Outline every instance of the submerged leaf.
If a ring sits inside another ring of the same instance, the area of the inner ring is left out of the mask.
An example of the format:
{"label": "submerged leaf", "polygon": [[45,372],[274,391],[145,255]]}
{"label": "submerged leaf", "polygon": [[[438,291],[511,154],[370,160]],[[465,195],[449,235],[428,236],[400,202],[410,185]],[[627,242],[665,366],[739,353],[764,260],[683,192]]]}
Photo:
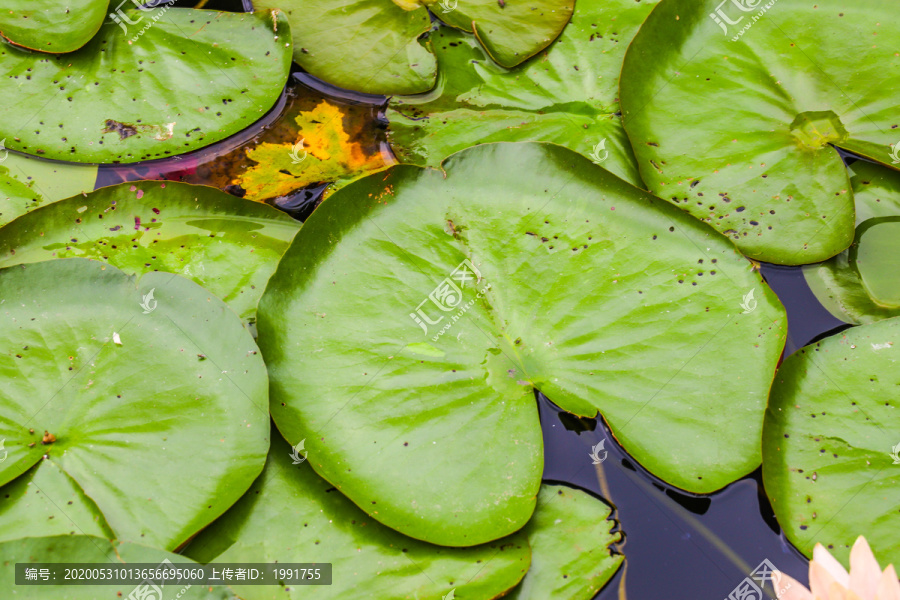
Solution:
{"label": "submerged leaf", "polygon": [[836,318],[855,324],[870,323],[882,319],[900,315],[900,280],[897,275],[896,258],[900,249],[900,172],[870,163],[860,161],[852,165],[853,176],[851,180],[856,208],[856,236],[850,248],[823,263],[805,266],[803,272],[806,280],[816,297]]}
{"label": "submerged leaf", "polygon": [[298,128],[299,141],[280,144],[264,142],[247,151],[247,157],[257,164],[248,169],[232,182],[246,191],[245,199],[260,201],[286,195],[299,189],[316,184],[357,177],[367,172],[383,169],[385,164],[381,154],[368,154],[358,139],[352,139],[344,126],[344,115],[340,107],[323,100],[313,110],[299,113],[295,119]]}

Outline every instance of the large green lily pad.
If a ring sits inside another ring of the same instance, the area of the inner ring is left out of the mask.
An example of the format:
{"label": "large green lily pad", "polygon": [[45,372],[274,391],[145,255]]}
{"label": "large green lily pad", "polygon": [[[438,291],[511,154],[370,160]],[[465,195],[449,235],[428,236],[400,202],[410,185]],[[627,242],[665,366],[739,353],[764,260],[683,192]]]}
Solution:
{"label": "large green lily pad", "polygon": [[[293,450],[276,431],[272,433],[273,444],[264,472],[247,493],[234,507],[197,537],[185,551],[198,562],[305,562],[318,561],[331,563],[334,574],[332,585],[315,589],[315,596],[328,599],[353,597],[353,590],[365,589],[368,596],[375,598],[441,598],[453,588],[458,599],[484,599],[498,597],[520,581],[528,568],[531,554],[525,535],[474,548],[445,548],[408,538],[382,525],[367,515],[313,471],[306,462],[296,465],[291,456]],[[234,585],[235,592],[244,600],[297,599],[309,597],[310,589],[303,586],[271,587]]]}
{"label": "large green lily pad", "polygon": [[777,517],[789,540],[809,557],[816,543],[834,547],[837,557],[845,562],[858,535],[864,535],[882,564],[900,563],[900,546],[896,543],[900,519],[897,503],[897,491],[900,486],[900,414],[898,410],[900,378],[896,366],[900,349],[900,319],[894,318],[853,328],[802,349],[786,359],[776,375],[765,423],[763,439],[763,479]]}
{"label": "large green lily pad", "polygon": [[[83,535],[71,536],[33,537],[0,543],[0,588],[14,594],[15,598],[23,600],[96,600],[100,598],[130,598],[146,596],[131,595],[137,587],[133,584],[111,585],[72,585],[54,586],[32,585],[15,586],[15,563],[93,563],[99,568],[115,569],[129,563],[163,565],[165,560],[176,565],[195,564],[184,557],[157,549],[131,543],[112,543],[105,539]],[[185,587],[170,584],[163,587],[164,597],[158,600],[168,600],[177,598],[181,600],[230,600],[234,597],[226,587],[198,585]],[[157,600],[157,596],[154,592],[147,600]]]}
{"label": "large green lily pad", "polygon": [[300,227],[300,223],[268,205],[245,201],[210,187],[171,182],[147,181],[108,186],[85,196],[80,195],[42,207],[0,229],[0,267],[68,257],[83,257],[105,261],[132,275],[155,271],[177,273],[195,281],[223,300],[245,320],[255,321],[256,305],[281,256]]}
{"label": "large green lily pad", "polygon": [[476,31],[486,48],[502,65],[515,66],[547,46],[557,37],[571,17],[573,0],[517,0],[501,3],[494,0],[446,0],[444,4],[429,0],[259,0],[253,4],[258,8],[281,9],[288,13],[294,38],[294,60],[310,74],[340,87],[368,93],[389,95],[422,93],[434,87],[437,70],[435,57],[418,39],[432,27],[426,5],[448,23],[469,32]]}
{"label": "large green lily pad", "polygon": [[8,0],[0,11],[0,35],[14,44],[42,52],[63,53],[71,52],[84,46],[97,32],[103,23],[110,0]]}
{"label": "large green lily pad", "polygon": [[900,25],[889,6],[879,0],[805,2],[800,0],[725,2],[718,0],[662,0],[646,21],[626,54],[620,89],[625,127],[633,146],[643,178],[650,190],[731,237],[747,256],[780,264],[807,264],[828,259],[849,246],[853,238],[853,198],[848,173],[836,148],[842,148],[879,162],[891,163],[891,146],[900,139],[895,90],[900,89]]}
{"label": "large green lily pad", "polygon": [[0,505],[0,539],[85,532],[97,536],[109,531],[118,539],[174,549],[225,511],[244,492],[263,467],[268,444],[267,373],[255,344],[236,316],[224,304],[194,282],[169,273],[148,273],[137,281],[114,267],[86,259],[65,259],[0,269],[0,347],[0,435],[8,454],[0,466],[0,497],[10,498]]}
{"label": "large green lily pad", "polygon": [[46,203],[56,201],[76,194],[94,190],[98,169],[96,165],[85,165],[47,161],[30,156],[9,153],[3,149],[4,158],[0,158],[0,218],[0,227],[21,215],[33,210]]}
{"label": "large green lily pad", "polygon": [[803,272],[807,282],[818,299],[835,317],[854,324],[870,323],[882,319],[900,315],[900,280],[897,275],[896,258],[898,251],[900,212],[900,173],[872,163],[858,162],[852,165],[853,176],[851,180],[856,209],[856,236],[850,248],[825,262],[804,267]]}
{"label": "large green lily pad", "polygon": [[[129,163],[180,154],[211,144],[247,127],[266,113],[280,96],[289,73],[291,58],[290,32],[286,17],[276,10],[247,14],[165,7],[166,13],[134,42],[111,20],[81,50],[63,55],[34,54],[11,46],[0,47],[0,95],[17,99],[0,107],[0,137],[5,137],[8,148],[39,156],[76,162]],[[135,21],[147,13],[131,9],[123,14]]]}
{"label": "large green lily pad", "polygon": [[[503,143],[478,146],[452,156],[441,171],[402,165],[350,184],[323,203],[307,221],[282,259],[259,304],[259,340],[271,378],[271,412],[280,430],[293,445],[305,439],[313,467],[371,516],[408,535],[443,545],[473,545],[502,537],[522,527],[532,515],[542,473],[542,442],[534,391],[539,389],[563,409],[587,417],[600,411],[621,443],[652,472],[675,485],[698,493],[717,490],[760,464],[759,438],[769,385],[785,339],[785,315],[780,303],[729,241],[686,214],[628,184],[569,150],[549,144]],[[742,301],[753,291],[752,309],[742,315]]]}
{"label": "large green lily pad", "polygon": [[436,166],[450,154],[479,143],[502,141],[549,141],[565,146],[595,160],[604,167],[634,185],[643,186],[629,141],[622,126],[618,98],[618,81],[626,48],[655,2],[579,0],[570,24],[548,50],[513,69],[507,69],[492,61],[473,36],[443,27],[431,35],[429,42],[437,56],[440,74],[436,91],[420,96],[392,97],[387,114],[390,121],[389,138],[394,151],[402,163]]}
{"label": "large green lily pad", "polygon": [[585,492],[564,486],[546,484],[541,487],[534,515],[523,529],[532,550],[531,567],[523,580],[509,595],[510,600],[590,600],[615,573],[625,559],[621,554],[612,554],[608,546],[622,540],[621,533],[612,533],[613,522],[609,520],[611,509]]}

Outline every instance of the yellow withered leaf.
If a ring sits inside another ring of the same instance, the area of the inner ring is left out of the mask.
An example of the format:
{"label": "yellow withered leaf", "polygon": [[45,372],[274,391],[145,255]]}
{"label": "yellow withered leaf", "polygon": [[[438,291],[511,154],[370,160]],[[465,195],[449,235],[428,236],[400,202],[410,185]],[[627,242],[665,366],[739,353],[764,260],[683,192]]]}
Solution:
{"label": "yellow withered leaf", "polygon": [[260,201],[285,195],[309,186],[358,176],[368,172],[383,169],[385,165],[384,159],[379,153],[367,154],[359,142],[351,139],[344,126],[344,113],[340,107],[323,100],[310,111],[300,112],[294,119],[299,128],[295,143],[272,143],[264,142],[247,151],[247,158],[255,163],[232,182],[245,190],[245,199]]}

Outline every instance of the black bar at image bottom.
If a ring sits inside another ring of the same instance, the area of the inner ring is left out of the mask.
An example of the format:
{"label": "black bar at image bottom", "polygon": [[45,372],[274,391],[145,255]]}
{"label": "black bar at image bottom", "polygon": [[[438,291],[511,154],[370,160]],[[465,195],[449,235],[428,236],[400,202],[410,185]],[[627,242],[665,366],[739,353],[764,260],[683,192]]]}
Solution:
{"label": "black bar at image bottom", "polygon": [[194,563],[173,563],[167,559],[160,563],[99,564],[91,563],[15,563],[15,585],[130,585],[147,586],[148,590],[188,585],[332,585],[332,563],[212,563],[205,565]]}

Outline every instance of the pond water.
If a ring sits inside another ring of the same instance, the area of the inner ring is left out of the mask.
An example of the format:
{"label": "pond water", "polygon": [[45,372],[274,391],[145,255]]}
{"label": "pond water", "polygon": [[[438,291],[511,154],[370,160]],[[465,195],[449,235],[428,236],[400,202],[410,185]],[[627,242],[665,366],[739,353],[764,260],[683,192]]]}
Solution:
{"label": "pond water", "polygon": [[[764,492],[759,469],[715,494],[702,496],[676,490],[648,473],[617,444],[602,420],[579,419],[560,411],[548,398],[537,394],[545,443],[544,480],[572,485],[589,491],[610,503],[625,539],[615,549],[628,558],[613,580],[595,597],[601,600],[723,599],[765,559],[803,583],[807,583],[807,560],[784,539]],[[341,107],[348,130],[361,143],[368,157],[384,166],[395,163],[384,138],[383,98],[345,92],[302,73],[294,73],[288,89],[274,109],[251,128],[209,147],[179,157],[133,165],[104,165],[99,168],[97,187],[141,179],[169,179],[212,185],[241,196],[243,191],[232,183],[239,174],[251,165],[246,152],[262,143],[283,143],[296,139],[295,116],[324,100]],[[815,339],[847,327],[819,304],[806,284],[800,268],[762,264],[761,273],[787,309],[789,326],[785,357]],[[316,184],[266,201],[303,220],[321,200],[324,186]],[[238,11],[247,8],[245,0],[211,1],[204,7]],[[590,455],[592,447],[603,441],[608,455],[600,465],[594,465]]]}

